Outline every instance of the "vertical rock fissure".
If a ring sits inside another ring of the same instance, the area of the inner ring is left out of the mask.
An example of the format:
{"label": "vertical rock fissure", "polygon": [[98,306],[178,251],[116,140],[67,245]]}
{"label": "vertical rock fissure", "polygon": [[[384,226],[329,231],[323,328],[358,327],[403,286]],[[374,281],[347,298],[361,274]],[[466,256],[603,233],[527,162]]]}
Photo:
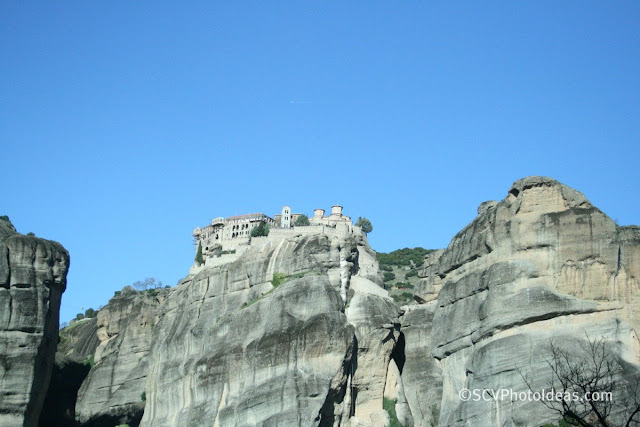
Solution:
{"label": "vertical rock fissure", "polygon": [[10,292],[8,292],[8,313],[7,330],[10,330],[11,320],[12,320],[13,306],[13,300],[12,296]]}
{"label": "vertical rock fissure", "polygon": [[7,330],[10,330],[13,311],[13,300],[12,295],[10,290],[11,286],[11,278],[10,255],[10,251],[7,245],[6,255],[7,277],[6,289],[8,290],[7,295],[8,293],[8,315]]}
{"label": "vertical rock fissure", "polygon": [[316,418],[319,427],[332,427],[337,424],[335,422],[336,417],[344,417],[341,413],[336,414],[336,403],[344,403],[346,399],[349,407],[343,408],[343,412],[347,412],[349,417],[354,416],[357,390],[353,384],[353,378],[357,368],[358,342],[354,332],[351,348],[348,350],[342,365],[342,372],[336,373],[336,377],[341,376],[344,378],[338,387],[330,387],[324,402]]}
{"label": "vertical rock fissure", "polygon": [[618,254],[617,263],[616,276],[618,275],[621,268],[622,261],[621,246],[620,244],[618,247]]}
{"label": "vertical rock fissure", "polygon": [[355,333],[353,339],[353,351],[351,359],[350,368],[350,375],[348,381],[350,388],[348,391],[350,394],[350,400],[349,417],[354,416],[356,412],[357,392],[357,387],[353,384],[353,380],[357,367],[358,342]]}
{"label": "vertical rock fissure", "polygon": [[6,248],[6,263],[7,273],[6,286],[3,286],[7,289],[10,289],[11,277],[10,258],[10,251],[8,245]]}
{"label": "vertical rock fissure", "polygon": [[405,351],[405,341],[404,334],[400,330],[399,336],[391,354],[391,359],[393,359],[397,366],[400,374],[402,374],[404,365],[406,360]]}

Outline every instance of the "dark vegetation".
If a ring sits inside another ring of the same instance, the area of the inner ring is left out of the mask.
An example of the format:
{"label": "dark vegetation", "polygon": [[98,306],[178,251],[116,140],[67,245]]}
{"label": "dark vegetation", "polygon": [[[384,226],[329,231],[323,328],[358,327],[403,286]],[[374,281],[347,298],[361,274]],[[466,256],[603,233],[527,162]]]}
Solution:
{"label": "dark vegetation", "polygon": [[373,227],[371,223],[367,218],[363,217],[359,217],[355,225],[361,228],[362,232],[366,234],[370,233],[373,229]]}
{"label": "dark vegetation", "polygon": [[399,421],[397,417],[395,407],[397,400],[393,399],[383,398],[383,409],[388,413],[390,418],[390,422],[389,427],[404,427]]}
{"label": "dark vegetation", "polygon": [[395,273],[387,271],[383,272],[384,282],[388,282],[392,281],[396,279],[396,277]]}
{"label": "dark vegetation", "polygon": [[269,232],[269,226],[266,224],[261,222],[258,226],[252,229],[250,235],[251,237],[255,237],[268,236]]}
{"label": "dark vegetation", "polygon": [[[92,308],[88,308],[90,309],[85,310],[84,314],[82,313],[77,313],[75,320],[81,320],[87,318],[92,318],[96,316],[98,311]],[[69,326],[64,324],[62,326],[63,327]]]}
{"label": "dark vegetation", "polygon": [[296,226],[307,226],[311,224],[307,215],[301,214],[296,220],[294,224]]}
{"label": "dark vegetation", "polygon": [[[418,247],[401,249],[388,253],[377,252],[377,258],[383,274],[384,288],[390,291],[390,295],[398,304],[405,304],[413,301],[413,294],[412,290],[419,279],[418,274],[423,262],[425,256],[434,250]],[[402,278],[402,274],[404,281],[395,281]]]}
{"label": "dark vegetation", "polygon": [[377,257],[379,264],[389,266],[393,265],[398,266],[411,266],[411,260],[416,267],[421,266],[425,256],[434,251],[431,249],[426,249],[419,247],[414,248],[409,248],[399,249],[389,253],[377,253]]}

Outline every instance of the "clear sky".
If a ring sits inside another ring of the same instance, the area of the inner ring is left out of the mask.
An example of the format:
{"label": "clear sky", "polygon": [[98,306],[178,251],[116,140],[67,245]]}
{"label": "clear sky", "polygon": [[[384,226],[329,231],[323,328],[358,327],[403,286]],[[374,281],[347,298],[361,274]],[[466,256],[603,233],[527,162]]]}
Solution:
{"label": "clear sky", "polygon": [[640,114],[640,2],[541,1],[467,2],[370,1],[364,2],[313,1],[247,2],[213,1],[65,1],[1,1],[0,5],[0,214],[8,214],[18,230],[61,242],[70,252],[72,262],[60,320],[70,320],[78,311],[106,304],[115,291],[144,277],[155,277],[172,286],[187,273],[194,256],[191,231],[215,217],[257,212],[275,215],[284,203],[309,216],[314,208],[342,204],[347,215],[369,217],[374,227],[369,243],[379,252],[414,246],[445,247],[454,234],[474,218],[479,202],[503,198],[512,182],[527,175],[549,175],[577,189],[622,225],[640,222],[639,172]]}

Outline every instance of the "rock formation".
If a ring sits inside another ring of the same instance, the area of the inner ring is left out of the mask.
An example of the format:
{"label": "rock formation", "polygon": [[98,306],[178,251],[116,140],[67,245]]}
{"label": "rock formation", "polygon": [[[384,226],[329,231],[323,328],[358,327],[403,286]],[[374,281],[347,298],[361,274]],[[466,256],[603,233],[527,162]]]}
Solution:
{"label": "rock formation", "polygon": [[69,265],[69,254],[59,243],[17,233],[15,229],[8,220],[0,219],[0,426],[36,426],[50,379],[57,344],[60,300],[66,286],[66,276]]}
{"label": "rock formation", "polygon": [[78,400],[76,404],[76,417],[81,422],[92,426],[126,424],[137,424],[142,416],[145,398],[145,381],[148,369],[148,354],[155,325],[157,324],[161,308],[169,289],[155,289],[139,292],[126,286],[120,293],[110,300],[108,305],[98,311],[96,320],[85,321],[89,328],[94,323],[99,344],[91,356],[93,366],[78,393]]}
{"label": "rock formation", "polygon": [[59,331],[60,339],[56,355],[56,362],[60,362],[71,361],[79,363],[88,361],[88,359],[93,357],[100,342],[98,335],[97,317],[87,318],[71,322],[69,326]]}
{"label": "rock formation", "polygon": [[[394,415],[383,409],[383,402],[395,404],[395,415],[402,426],[537,426],[560,419],[537,401],[502,399],[462,401],[459,390],[510,390],[516,393],[548,386],[550,370],[545,358],[551,342],[574,349],[592,338],[604,339],[617,364],[625,369],[614,376],[623,388],[640,374],[640,343],[635,332],[640,324],[640,227],[620,227],[576,191],[549,178],[531,177],[514,182],[503,201],[481,203],[476,218],[454,237],[447,248],[431,252],[425,258],[415,290],[415,303],[399,308],[384,289],[375,254],[357,229],[353,234],[308,234],[256,240],[234,262],[197,267],[175,288],[152,296],[125,291],[100,311],[95,326],[100,343],[94,355],[95,364],[80,391],[77,412],[82,422],[137,422],[144,408],[141,425],[197,425],[236,426],[255,425],[386,426]],[[78,342],[64,352],[81,358],[91,348]],[[609,416],[614,424],[620,421],[625,408],[615,408]]]}
{"label": "rock formation", "polygon": [[362,235],[343,237],[317,235],[286,238],[252,248],[233,263],[203,270],[195,276],[186,278],[168,297],[154,335],[146,393],[147,400],[142,425],[206,425],[222,426],[245,425],[344,425],[354,413],[365,426],[382,417],[382,398],[389,359],[398,335],[398,309],[382,288],[375,258]]}
{"label": "rock formation", "polygon": [[549,178],[529,177],[514,183],[504,201],[483,203],[478,210],[478,216],[454,238],[444,251],[432,254],[426,265],[419,300],[426,301],[433,299],[434,290],[441,286],[432,323],[423,330],[432,332],[425,343],[442,368],[442,394],[439,425],[537,425],[558,420],[558,415],[546,412],[540,402],[482,401],[461,401],[457,394],[460,389],[508,389],[525,392],[528,388],[524,378],[537,389],[544,388],[550,373],[544,358],[545,350],[553,339],[568,342],[584,340],[588,337],[604,337],[623,363],[638,366],[640,359],[638,340],[634,329],[639,325],[640,231],[637,227],[619,227],[580,193]]}
{"label": "rock formation", "polygon": [[39,425],[43,427],[77,427],[75,409],[78,391],[89,373],[96,349],[100,343],[97,333],[97,319],[93,317],[71,322],[69,326],[59,331],[59,342],[49,386],[41,413]]}

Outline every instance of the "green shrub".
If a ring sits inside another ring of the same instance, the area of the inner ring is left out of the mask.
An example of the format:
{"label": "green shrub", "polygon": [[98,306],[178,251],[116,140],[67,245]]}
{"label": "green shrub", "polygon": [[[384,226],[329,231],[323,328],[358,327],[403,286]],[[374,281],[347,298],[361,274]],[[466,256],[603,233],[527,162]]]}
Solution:
{"label": "green shrub", "polygon": [[35,237],[35,233],[31,232],[29,232],[28,231],[27,236],[30,236]]}
{"label": "green shrub", "polygon": [[275,272],[274,271],[272,281],[271,279],[271,284],[276,288],[282,284],[285,280],[287,277],[287,275],[283,273]]}
{"label": "green shrub", "polygon": [[146,400],[146,393],[144,390],[141,394],[141,401],[145,402]]}
{"label": "green shrub", "polygon": [[255,237],[268,236],[269,232],[269,227],[266,223],[261,222],[258,226],[253,228],[251,231],[250,235],[251,237]]}
{"label": "green shrub", "polygon": [[382,264],[381,263],[380,268],[382,271],[386,271],[390,272],[394,270],[393,269],[392,266],[384,264]]}
{"label": "green shrub", "polygon": [[84,316],[87,318],[91,318],[95,317],[97,313],[93,308],[90,308],[85,311]]}
{"label": "green shrub", "polygon": [[418,272],[415,270],[411,270],[405,274],[405,279],[409,279],[410,277],[414,277],[418,276]]}
{"label": "green shrub", "polygon": [[1,215],[0,218],[0,220],[4,220],[5,221],[10,222],[10,220],[8,216],[6,215]]}
{"label": "green shrub", "polygon": [[398,420],[396,412],[395,407],[397,400],[393,399],[383,398],[383,409],[388,413],[390,418],[390,422],[389,427],[404,427]]}
{"label": "green shrub", "polygon": [[114,297],[116,297],[120,295],[121,293],[121,291],[115,291],[114,293]]}
{"label": "green shrub", "polygon": [[384,278],[384,282],[388,282],[396,279],[396,275],[394,273],[385,271],[383,274]]}
{"label": "green shrub", "polygon": [[94,357],[93,355],[89,355],[82,363],[83,365],[87,365],[91,367],[93,367],[95,364]]}
{"label": "green shrub", "polygon": [[298,217],[297,218],[294,224],[296,226],[308,226],[311,224],[307,215],[305,215],[303,214]]}
{"label": "green shrub", "polygon": [[373,227],[371,223],[367,218],[363,217],[359,217],[355,225],[361,228],[362,232],[366,234],[370,233],[373,229]]}

